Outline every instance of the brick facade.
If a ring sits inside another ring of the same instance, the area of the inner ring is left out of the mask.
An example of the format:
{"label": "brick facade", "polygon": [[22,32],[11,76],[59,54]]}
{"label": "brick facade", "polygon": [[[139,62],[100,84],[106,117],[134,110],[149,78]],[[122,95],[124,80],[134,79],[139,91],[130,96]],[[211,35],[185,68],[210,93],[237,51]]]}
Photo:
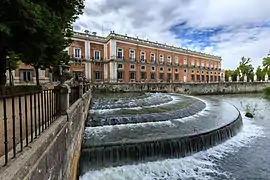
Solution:
{"label": "brick facade", "polygon": [[[69,53],[73,58],[74,48],[80,49],[80,56],[75,59],[81,59],[84,64],[84,76],[94,82],[122,82],[126,83],[131,82],[216,82],[221,80],[221,57],[211,55],[162,44],[118,34],[112,32],[106,37],[101,37],[96,35],[80,33],[75,33],[73,41],[74,40],[69,49]],[[79,64],[74,64],[71,67],[71,72],[75,67]]]}

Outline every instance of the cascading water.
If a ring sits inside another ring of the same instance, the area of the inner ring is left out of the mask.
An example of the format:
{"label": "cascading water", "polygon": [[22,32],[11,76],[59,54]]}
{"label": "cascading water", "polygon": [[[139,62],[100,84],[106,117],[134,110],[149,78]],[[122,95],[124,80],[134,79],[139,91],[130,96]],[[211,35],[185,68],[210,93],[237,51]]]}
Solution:
{"label": "cascading water", "polygon": [[[80,174],[83,174],[92,169],[98,169],[110,166],[120,166],[126,164],[134,164],[132,163],[155,161],[161,159],[183,157],[208,148],[226,140],[235,135],[242,128],[242,119],[238,110],[229,104],[212,99],[202,100],[192,97],[173,94],[153,93],[130,98],[126,97],[121,99],[121,103],[112,104],[118,100],[113,98],[95,101],[93,109],[90,114],[90,117],[85,132],[85,140],[80,160]],[[131,106],[129,102],[133,102]]]}

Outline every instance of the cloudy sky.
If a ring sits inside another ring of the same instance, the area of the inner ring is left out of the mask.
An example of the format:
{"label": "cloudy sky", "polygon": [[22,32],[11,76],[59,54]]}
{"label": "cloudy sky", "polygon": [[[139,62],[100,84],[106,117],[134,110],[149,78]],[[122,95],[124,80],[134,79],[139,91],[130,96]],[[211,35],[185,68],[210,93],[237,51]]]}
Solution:
{"label": "cloudy sky", "polygon": [[262,58],[267,55],[270,50],[270,0],[86,0],[84,13],[77,21],[74,25],[75,30],[83,32],[86,28],[91,32],[96,32],[100,35],[106,36],[112,30],[119,33],[151,40],[209,53],[221,56],[223,60],[222,67],[228,69],[236,68],[242,56],[250,57],[254,66],[256,67],[261,64]]}

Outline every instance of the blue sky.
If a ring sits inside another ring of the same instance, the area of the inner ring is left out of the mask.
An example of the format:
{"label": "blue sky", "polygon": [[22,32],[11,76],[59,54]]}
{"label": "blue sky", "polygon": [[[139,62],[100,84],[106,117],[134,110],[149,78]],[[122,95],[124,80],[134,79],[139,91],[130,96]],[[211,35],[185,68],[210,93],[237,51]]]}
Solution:
{"label": "blue sky", "polygon": [[141,38],[156,41],[216,55],[221,56],[223,60],[222,63],[223,68],[230,69],[236,68],[242,56],[250,57],[255,68],[260,65],[263,57],[267,56],[270,50],[270,0],[135,0],[86,0],[84,14],[78,19],[74,25],[75,30],[83,32],[86,28],[91,32],[96,32],[100,35],[106,35],[112,30],[118,33],[125,34],[132,36],[138,36]]}

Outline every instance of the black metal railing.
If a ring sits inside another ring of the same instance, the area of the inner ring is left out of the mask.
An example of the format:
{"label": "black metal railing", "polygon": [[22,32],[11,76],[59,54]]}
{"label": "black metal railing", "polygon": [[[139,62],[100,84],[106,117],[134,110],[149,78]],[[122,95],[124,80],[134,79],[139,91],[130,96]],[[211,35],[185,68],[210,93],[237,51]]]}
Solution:
{"label": "black metal railing", "polygon": [[45,130],[52,124],[59,115],[56,110],[57,98],[57,94],[59,91],[55,89],[51,89],[47,90],[42,90],[32,91],[28,93],[4,94],[0,94],[0,117],[4,120],[0,122],[1,131],[0,136],[0,156],[5,156],[5,166],[11,157],[15,158],[18,152],[21,152],[26,147]]}

